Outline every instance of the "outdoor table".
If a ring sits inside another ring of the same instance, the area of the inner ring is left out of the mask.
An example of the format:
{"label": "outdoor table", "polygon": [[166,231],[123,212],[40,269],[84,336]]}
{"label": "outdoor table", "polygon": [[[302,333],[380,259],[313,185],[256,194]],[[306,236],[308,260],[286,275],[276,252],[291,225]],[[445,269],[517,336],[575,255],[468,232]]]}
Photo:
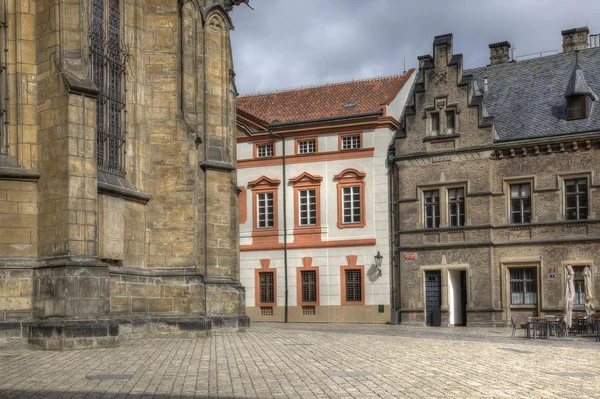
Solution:
{"label": "outdoor table", "polygon": [[527,331],[527,338],[531,338],[531,330],[533,330],[533,339],[536,339],[537,332],[539,332],[539,338],[544,338],[548,339],[550,331],[550,325],[547,321],[540,320],[536,321],[529,321],[525,323]]}

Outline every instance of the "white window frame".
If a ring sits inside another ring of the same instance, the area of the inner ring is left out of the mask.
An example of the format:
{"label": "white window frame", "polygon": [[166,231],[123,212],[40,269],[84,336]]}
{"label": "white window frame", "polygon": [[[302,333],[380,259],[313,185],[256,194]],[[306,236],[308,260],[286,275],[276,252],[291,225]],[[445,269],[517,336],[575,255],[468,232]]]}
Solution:
{"label": "white window frame", "polygon": [[[260,192],[256,194],[257,196],[257,218],[256,225],[258,229],[266,229],[274,227],[274,216],[275,212],[274,205],[274,192]],[[261,226],[261,215],[264,215],[264,222],[263,220],[264,226]],[[269,206],[272,209],[269,213]],[[270,199],[267,197],[270,196]]]}
{"label": "white window frame", "polygon": [[268,158],[273,157],[274,153],[274,144],[272,143],[264,143],[260,144],[257,144],[257,158]]}
{"label": "white window frame", "polygon": [[360,133],[355,135],[348,135],[342,136],[342,150],[349,150],[360,149],[361,147],[361,137]]}
{"label": "white window frame", "polygon": [[[354,185],[352,186],[342,186],[342,224],[360,224],[363,210],[361,206],[361,185]],[[348,208],[350,211],[350,221],[346,221],[346,211]],[[346,190],[351,191],[349,192],[350,198],[348,202],[346,199]],[[358,207],[353,206],[358,202]],[[358,196],[357,200],[354,196]]]}
{"label": "white window frame", "polygon": [[316,152],[316,140],[314,139],[307,139],[305,140],[298,140],[298,154],[311,154]]}
{"label": "white window frame", "polygon": [[[318,218],[317,217],[317,202],[316,204],[317,197],[315,188],[310,188],[306,189],[298,189],[298,222],[299,226],[316,226]],[[303,204],[303,200],[307,200],[305,204]],[[307,212],[305,216],[303,216],[303,212]],[[311,204],[311,197],[314,200]],[[305,211],[302,207],[306,207]],[[314,223],[310,222],[314,219]]]}

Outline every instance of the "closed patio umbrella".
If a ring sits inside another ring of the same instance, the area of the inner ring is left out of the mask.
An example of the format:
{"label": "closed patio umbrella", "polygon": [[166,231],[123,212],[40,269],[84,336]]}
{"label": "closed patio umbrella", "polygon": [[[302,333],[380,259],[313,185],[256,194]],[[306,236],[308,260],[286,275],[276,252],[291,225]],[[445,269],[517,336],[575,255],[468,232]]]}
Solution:
{"label": "closed patio umbrella", "polygon": [[584,284],[585,300],[585,305],[586,315],[590,316],[595,313],[595,306],[593,301],[592,282],[591,269],[587,266],[583,270]]}
{"label": "closed patio umbrella", "polygon": [[572,317],[573,309],[575,298],[575,292],[573,278],[574,280],[574,272],[571,265],[566,265],[566,283],[564,305],[564,318],[565,328],[570,328],[572,325]]}

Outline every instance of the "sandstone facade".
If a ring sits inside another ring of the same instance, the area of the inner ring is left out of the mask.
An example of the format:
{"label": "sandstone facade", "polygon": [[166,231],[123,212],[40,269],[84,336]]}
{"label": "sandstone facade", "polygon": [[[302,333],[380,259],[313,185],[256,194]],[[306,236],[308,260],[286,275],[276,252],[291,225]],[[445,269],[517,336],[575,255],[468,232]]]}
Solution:
{"label": "sandstone facade", "polygon": [[[514,63],[496,54],[508,54],[509,42],[490,44],[492,65],[463,72],[462,55],[452,53],[453,35],[435,37],[432,55],[419,57],[420,69],[405,115],[405,126],[396,142],[395,169],[395,247],[399,276],[396,282],[400,299],[398,305],[403,323],[436,324],[434,312],[439,312],[442,325],[507,325],[511,318],[561,313],[564,305],[566,265],[571,265],[581,272],[586,265],[592,272],[592,290],[597,301],[600,295],[598,243],[600,239],[598,214],[600,196],[597,190],[600,154],[600,116],[595,91],[600,90],[597,72],[600,67],[600,51],[596,48],[581,50],[578,55],[570,52]],[[569,79],[577,73],[578,64],[592,92],[582,94],[593,107],[585,119],[570,120],[567,115]],[[575,212],[571,203],[574,196],[569,184],[581,180]],[[585,299],[579,291],[575,312],[583,313]],[[456,207],[462,202],[462,221],[458,221]],[[520,187],[524,190],[520,197],[513,192]]]}
{"label": "sandstone facade", "polygon": [[0,31],[7,44],[1,60],[6,69],[0,75],[3,113],[0,155],[0,322],[18,324],[31,335],[29,322],[77,320],[137,319],[141,317],[224,317],[245,324],[244,288],[239,283],[237,194],[235,164],[235,86],[229,35],[232,24],[227,12],[242,1],[220,0],[116,0],[65,1],[8,0],[6,28]]}

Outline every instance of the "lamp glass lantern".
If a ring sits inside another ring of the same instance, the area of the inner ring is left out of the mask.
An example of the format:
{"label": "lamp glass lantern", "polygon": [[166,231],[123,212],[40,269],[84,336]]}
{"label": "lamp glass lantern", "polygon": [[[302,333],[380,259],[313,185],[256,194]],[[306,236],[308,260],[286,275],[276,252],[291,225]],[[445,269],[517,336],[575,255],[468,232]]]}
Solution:
{"label": "lamp glass lantern", "polygon": [[383,257],[380,253],[380,251],[378,251],[376,255],[374,257],[375,261],[375,265],[378,272],[378,275],[381,276],[382,274],[381,268]]}

